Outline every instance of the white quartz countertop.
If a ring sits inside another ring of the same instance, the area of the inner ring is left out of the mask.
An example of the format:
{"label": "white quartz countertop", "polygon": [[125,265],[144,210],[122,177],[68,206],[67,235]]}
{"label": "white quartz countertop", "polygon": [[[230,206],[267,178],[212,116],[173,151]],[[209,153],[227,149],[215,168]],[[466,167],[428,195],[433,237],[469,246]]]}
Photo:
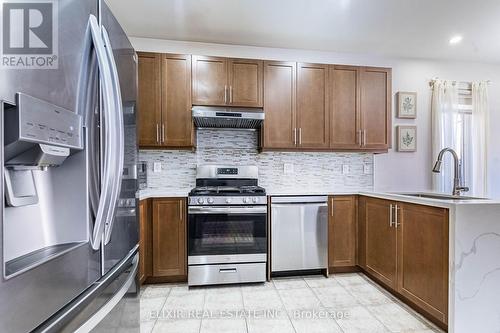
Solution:
{"label": "white quartz countertop", "polygon": [[[432,198],[428,198],[409,196],[404,193],[396,193],[373,191],[359,191],[355,190],[339,191],[271,191],[266,194],[269,196],[296,196],[319,195],[362,195],[377,198],[396,201],[412,203],[445,208],[450,208],[459,205],[483,205],[500,204],[500,200],[496,199],[483,199],[461,200],[453,200]],[[146,189],[138,190],[136,197],[141,200],[150,198],[167,197],[187,197],[190,189],[153,189],[150,188]]]}
{"label": "white quartz countertop", "polygon": [[[357,193],[366,196],[389,200],[418,204],[439,207],[445,208],[449,208],[457,206],[468,205],[483,205],[500,204],[500,200],[490,199],[479,199],[457,200],[443,199],[409,196],[404,193],[399,193],[379,192],[375,191],[371,192],[364,192],[362,191]],[[416,193],[423,193],[432,194],[431,192],[413,192]],[[441,194],[439,193],[433,193],[434,194]]]}

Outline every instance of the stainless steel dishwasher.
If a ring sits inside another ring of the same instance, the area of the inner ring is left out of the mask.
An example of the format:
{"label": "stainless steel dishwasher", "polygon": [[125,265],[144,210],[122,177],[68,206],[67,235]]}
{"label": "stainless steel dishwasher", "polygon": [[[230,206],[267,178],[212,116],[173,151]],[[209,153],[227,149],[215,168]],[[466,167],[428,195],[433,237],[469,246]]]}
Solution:
{"label": "stainless steel dishwasher", "polygon": [[327,196],[307,196],[293,197],[290,196],[286,197],[271,197],[271,262],[272,272],[279,272],[303,270],[327,269],[328,233],[328,219]]}

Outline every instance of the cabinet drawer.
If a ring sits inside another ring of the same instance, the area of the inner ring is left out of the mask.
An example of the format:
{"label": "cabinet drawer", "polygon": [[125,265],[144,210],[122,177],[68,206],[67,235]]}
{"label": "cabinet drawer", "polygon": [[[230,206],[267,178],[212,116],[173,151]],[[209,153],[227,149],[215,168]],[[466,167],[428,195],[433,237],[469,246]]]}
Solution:
{"label": "cabinet drawer", "polygon": [[262,282],[266,281],[266,263],[251,263],[249,264],[234,264],[212,265],[189,266],[188,271],[188,285],[191,286],[213,284],[225,284],[251,282]]}

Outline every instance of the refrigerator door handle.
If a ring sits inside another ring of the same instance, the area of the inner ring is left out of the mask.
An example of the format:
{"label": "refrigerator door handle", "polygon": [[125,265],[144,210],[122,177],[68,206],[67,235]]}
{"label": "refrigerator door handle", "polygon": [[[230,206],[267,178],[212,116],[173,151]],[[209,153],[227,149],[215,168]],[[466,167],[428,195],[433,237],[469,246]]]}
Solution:
{"label": "refrigerator door handle", "polygon": [[121,97],[120,84],[116,63],[114,59],[112,46],[106,29],[103,25],[102,30],[102,36],[105,44],[108,61],[110,65],[112,84],[113,82],[113,99],[115,106],[114,110],[118,131],[116,145],[111,153],[114,155],[115,167],[115,175],[112,179],[111,206],[106,218],[106,222],[104,244],[108,244],[111,238],[116,210],[117,201],[118,201],[121,188],[124,160],[124,128],[123,109]]}
{"label": "refrigerator door handle", "polygon": [[[109,64],[104,43],[100,31],[98,21],[94,15],[90,15],[89,20],[89,28],[97,58],[102,87],[104,91],[102,95],[104,120],[102,125],[104,130],[104,139],[107,147],[112,147],[116,146],[116,138],[114,125],[113,102],[112,98],[113,94],[113,86]],[[90,240],[90,244],[94,250],[99,250],[107,216],[111,207],[111,189],[112,183],[114,158],[112,149],[109,148],[104,150],[103,165],[103,171],[100,196],[94,226]]]}

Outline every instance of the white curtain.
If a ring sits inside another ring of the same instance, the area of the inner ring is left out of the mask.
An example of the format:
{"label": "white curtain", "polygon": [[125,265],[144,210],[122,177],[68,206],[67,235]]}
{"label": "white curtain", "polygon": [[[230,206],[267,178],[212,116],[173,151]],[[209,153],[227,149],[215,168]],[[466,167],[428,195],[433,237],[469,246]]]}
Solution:
{"label": "white curtain", "polygon": [[[458,135],[457,131],[459,119],[458,114],[458,106],[459,102],[458,95],[458,88],[454,81],[436,80],[433,82],[431,107],[432,113],[432,162],[435,162],[440,151],[444,148],[448,147],[458,151],[460,147],[457,139]],[[449,153],[445,155],[440,173],[433,173],[433,187],[434,191],[441,192],[452,193],[453,187],[453,161]],[[429,168],[431,170],[432,164]]]}
{"label": "white curtain", "polygon": [[488,122],[489,120],[487,82],[474,82],[472,85],[472,124],[471,128],[472,136],[472,145],[471,149],[472,157],[472,161],[471,170],[472,168],[471,191],[474,196],[487,196],[487,153],[488,131]]}

